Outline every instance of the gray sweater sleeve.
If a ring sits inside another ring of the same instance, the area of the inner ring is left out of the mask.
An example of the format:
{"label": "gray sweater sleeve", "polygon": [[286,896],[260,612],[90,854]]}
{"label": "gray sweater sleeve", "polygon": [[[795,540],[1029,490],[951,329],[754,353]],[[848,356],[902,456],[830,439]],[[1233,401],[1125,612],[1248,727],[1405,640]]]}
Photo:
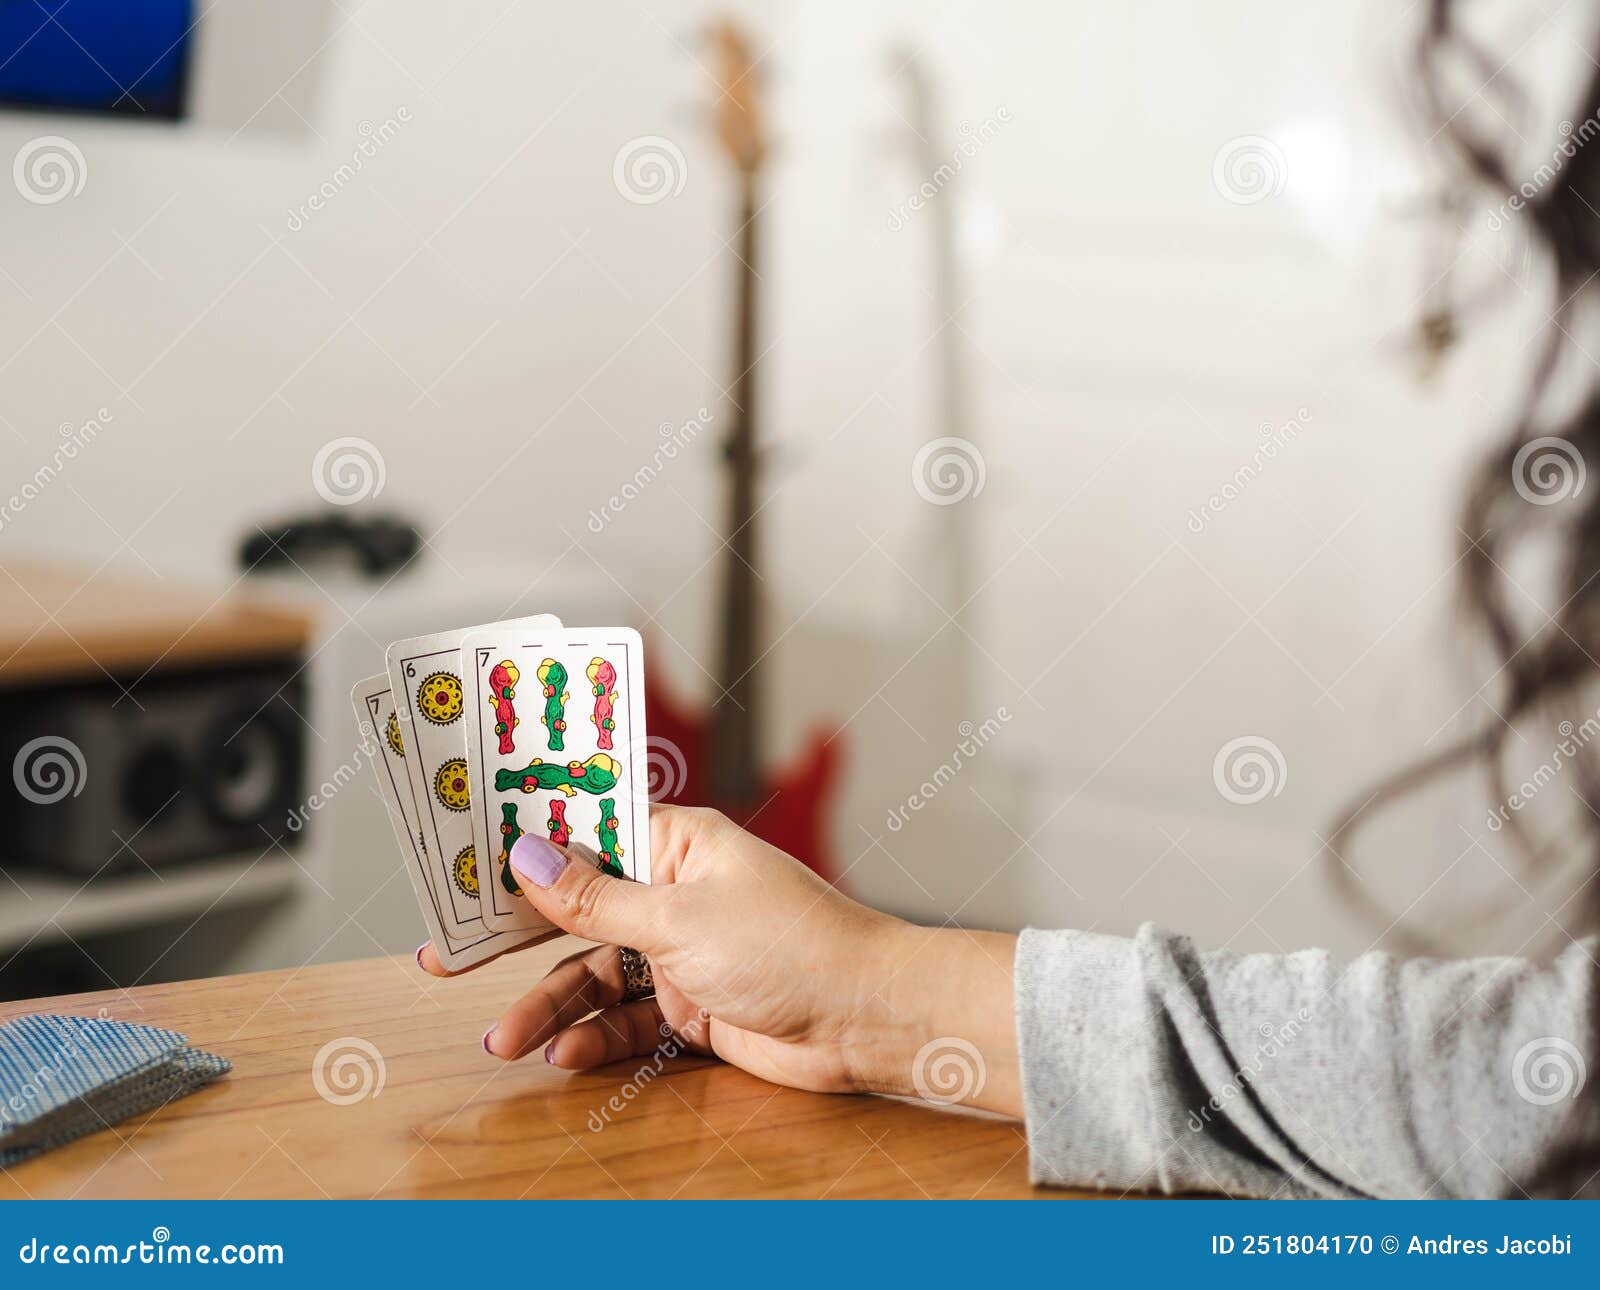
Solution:
{"label": "gray sweater sleeve", "polygon": [[1016,1008],[1027,1137],[1035,1182],[1126,1190],[1193,1191],[1265,1196],[1489,1197],[1600,1195],[1600,1070],[1596,1070],[1600,937],[1572,945],[1549,967],[1518,959],[1402,960],[1375,953],[1341,964],[1322,951],[1262,956],[1198,952],[1188,940],[1145,925],[1133,939],[1066,931],[1025,931],[1016,948]]}

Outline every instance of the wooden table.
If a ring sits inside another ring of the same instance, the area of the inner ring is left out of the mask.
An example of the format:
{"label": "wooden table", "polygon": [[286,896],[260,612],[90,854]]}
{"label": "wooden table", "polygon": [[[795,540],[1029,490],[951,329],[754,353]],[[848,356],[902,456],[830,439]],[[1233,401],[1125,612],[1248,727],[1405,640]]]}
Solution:
{"label": "wooden table", "polygon": [[[784,1089],[718,1063],[679,1058],[654,1077],[631,1083],[643,1064],[630,1062],[585,1075],[561,1072],[539,1058],[504,1064],[483,1052],[479,1037],[505,1005],[577,943],[565,937],[446,982],[427,978],[409,958],[387,958],[0,1005],[0,1020],[29,1012],[95,1015],[173,1028],[233,1062],[233,1073],[195,1095],[0,1173],[0,1197],[961,1197],[1019,1197],[1046,1193],[1029,1187],[1021,1126],[989,1116],[883,1098],[826,1096]],[[343,1104],[319,1094],[313,1068],[329,1043],[323,1086],[334,1100],[369,1092]],[[342,1080],[333,1055],[352,1055]]]}

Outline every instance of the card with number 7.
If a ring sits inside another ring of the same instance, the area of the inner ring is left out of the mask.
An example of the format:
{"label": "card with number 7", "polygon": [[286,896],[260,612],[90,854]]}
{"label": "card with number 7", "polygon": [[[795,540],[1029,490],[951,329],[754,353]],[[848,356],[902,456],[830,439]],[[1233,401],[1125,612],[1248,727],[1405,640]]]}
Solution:
{"label": "card with number 7", "polygon": [[480,860],[482,915],[489,930],[520,930],[543,925],[523,901],[516,873],[507,862],[512,844],[526,832],[538,832],[562,845],[577,840],[592,846],[609,872],[641,881],[650,881],[647,773],[633,764],[646,758],[643,651],[639,633],[627,628],[533,628],[508,624],[467,633],[461,644],[461,672],[468,680],[466,737],[469,778],[475,786],[469,811],[474,847]]}

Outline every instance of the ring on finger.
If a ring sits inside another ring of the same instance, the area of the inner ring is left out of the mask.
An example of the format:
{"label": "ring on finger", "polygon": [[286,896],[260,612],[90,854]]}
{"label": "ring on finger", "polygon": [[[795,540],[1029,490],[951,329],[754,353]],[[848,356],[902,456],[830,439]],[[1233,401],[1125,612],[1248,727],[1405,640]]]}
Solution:
{"label": "ring on finger", "polygon": [[653,997],[656,992],[651,965],[647,957],[641,952],[631,947],[624,946],[619,948],[624,978],[624,986],[621,1003],[629,1003]]}

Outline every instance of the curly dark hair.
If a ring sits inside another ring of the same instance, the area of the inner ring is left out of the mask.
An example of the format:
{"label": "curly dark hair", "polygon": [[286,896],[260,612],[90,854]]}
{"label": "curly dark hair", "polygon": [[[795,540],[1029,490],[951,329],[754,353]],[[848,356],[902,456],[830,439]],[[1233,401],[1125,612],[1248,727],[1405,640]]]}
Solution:
{"label": "curly dark hair", "polygon": [[[1590,642],[1600,641],[1600,487],[1573,486],[1600,460],[1600,372],[1591,372],[1574,409],[1551,421],[1545,405],[1553,374],[1568,352],[1580,349],[1569,325],[1600,276],[1600,145],[1585,148],[1591,128],[1600,129],[1600,65],[1589,74],[1576,110],[1585,129],[1574,139],[1572,121],[1563,122],[1561,141],[1532,177],[1519,169],[1516,132],[1504,128],[1523,106],[1499,59],[1462,30],[1456,0],[1431,0],[1415,60],[1426,119],[1455,159],[1465,181],[1509,198],[1536,252],[1548,261],[1553,278],[1554,311],[1543,337],[1513,426],[1473,471],[1460,516],[1461,597],[1468,621],[1482,630],[1501,665],[1495,702],[1500,718],[1390,776],[1345,810],[1325,848],[1336,887],[1349,902],[1385,922],[1389,917],[1364,888],[1346,855],[1353,830],[1383,806],[1467,764],[1485,767],[1496,800],[1507,800],[1505,744],[1517,722],[1571,694],[1600,673]],[[1559,554],[1560,607],[1548,622],[1531,630],[1512,613],[1507,567],[1517,550],[1547,541]],[[1451,75],[1465,75],[1486,94],[1500,98],[1494,115],[1499,129],[1482,130],[1447,95]],[[1600,764],[1586,747],[1573,759],[1574,789],[1600,822]],[[1541,859],[1538,848],[1514,812],[1504,822],[1530,860]],[[1590,921],[1600,915],[1599,882],[1589,884],[1583,900]],[[1400,928],[1400,940],[1421,948],[1436,948],[1413,929]],[[1600,866],[1600,826],[1585,841]]]}

